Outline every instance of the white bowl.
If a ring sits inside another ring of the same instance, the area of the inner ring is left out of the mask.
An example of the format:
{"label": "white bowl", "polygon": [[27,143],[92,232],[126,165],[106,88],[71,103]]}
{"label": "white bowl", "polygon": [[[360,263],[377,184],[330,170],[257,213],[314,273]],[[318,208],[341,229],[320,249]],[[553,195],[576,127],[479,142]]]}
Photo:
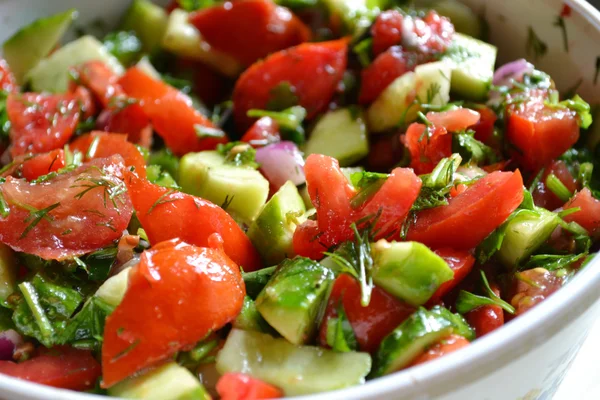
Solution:
{"label": "white bowl", "polygon": [[[527,314],[512,321],[502,328],[474,342],[471,346],[436,361],[380,378],[358,387],[300,398],[307,400],[334,400],[371,399],[423,400],[428,399],[453,400],[551,400],[576,355],[597,315],[595,304],[600,292],[600,258],[597,257],[566,286]],[[570,16],[564,18],[568,41],[568,52],[565,48],[562,31],[555,23],[563,8],[563,0],[462,0],[486,18],[490,29],[490,41],[499,47],[500,63],[522,57],[528,58],[554,78],[562,91],[570,88],[580,81],[579,92],[592,105],[600,103],[599,77],[600,59],[600,13],[583,0],[564,1],[571,9]],[[36,18],[74,7],[80,11],[79,25],[98,19],[115,24],[130,3],[119,0],[3,0],[0,4],[0,39],[4,40],[20,27]],[[55,389],[0,375],[0,398],[11,400],[55,399],[74,400],[98,400],[106,397]],[[547,46],[547,53],[535,61],[532,54],[527,55],[527,41],[531,29]]]}

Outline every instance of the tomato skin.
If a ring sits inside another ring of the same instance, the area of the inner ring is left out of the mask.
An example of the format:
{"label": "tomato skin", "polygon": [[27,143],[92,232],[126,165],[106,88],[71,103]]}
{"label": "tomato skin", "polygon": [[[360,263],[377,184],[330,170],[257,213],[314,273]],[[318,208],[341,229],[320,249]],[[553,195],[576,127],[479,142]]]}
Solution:
{"label": "tomato skin", "polygon": [[442,248],[435,251],[436,254],[446,261],[454,273],[454,277],[449,281],[443,283],[437,290],[428,302],[428,305],[434,305],[440,302],[443,297],[454,288],[469,275],[473,268],[475,263],[475,259],[469,251],[461,250],[456,250],[449,248]]}
{"label": "tomato skin", "polygon": [[418,59],[414,53],[407,53],[399,46],[394,46],[379,55],[375,59],[368,67],[362,70],[361,75],[361,85],[359,99],[359,104],[368,104],[376,100],[383,91],[397,78],[410,71],[414,70],[418,63]]}
{"label": "tomato skin", "polygon": [[417,221],[409,229],[406,240],[418,241],[434,248],[450,247],[459,250],[468,250],[475,247],[496,228],[504,222],[508,217],[521,203],[523,199],[523,183],[520,171],[511,172],[494,172],[483,177],[461,194],[456,197],[449,199],[448,205],[422,211],[417,214]]}
{"label": "tomato skin", "polygon": [[22,176],[29,181],[58,170],[65,167],[64,152],[61,148],[44,154],[38,154],[24,161],[21,168]]}
{"label": "tomato skin", "polygon": [[200,248],[175,239],[170,241],[159,243],[143,253],[139,264],[130,270],[128,287],[123,299],[106,321],[102,351],[103,387],[107,388],[143,369],[154,366],[181,350],[196,343],[212,331],[219,329],[235,318],[242,308],[245,289],[239,268],[220,248]]}
{"label": "tomato skin", "polygon": [[494,125],[497,119],[497,116],[494,111],[487,107],[482,107],[477,109],[477,111],[480,115],[480,118],[478,122],[469,128],[475,131],[474,137],[478,140],[488,145],[491,145],[491,140],[493,136],[494,130]]}
{"label": "tomato skin", "polygon": [[426,118],[437,127],[443,127],[449,132],[458,132],[466,129],[478,123],[480,119],[480,114],[470,109],[461,107],[456,109],[440,112],[427,112]]}
{"label": "tomato skin", "polygon": [[[38,184],[30,184],[24,180],[8,177],[5,183],[0,186],[0,191],[9,205],[10,211],[7,217],[0,217],[0,241],[17,251],[34,254],[44,259],[62,260],[94,251],[107,246],[119,238],[129,223],[133,210],[131,203],[121,181],[122,172],[125,168],[121,156],[114,156],[109,158],[93,160],[72,171]],[[43,210],[55,206],[32,227],[31,212],[26,208],[33,207],[37,210]],[[112,199],[107,200],[107,190],[114,190]],[[96,184],[99,180],[103,184]]]}
{"label": "tomato skin", "polygon": [[284,397],[284,393],[276,387],[245,374],[237,373],[226,373],[221,377],[217,383],[216,389],[221,399],[222,400],[248,400],[275,399]]}
{"label": "tomato skin", "polygon": [[381,13],[377,18],[371,29],[371,33],[373,38],[373,53],[376,55],[383,53],[391,47],[400,44],[402,41],[402,28],[404,17],[401,13],[395,10],[390,10]]}
{"label": "tomato skin", "polygon": [[19,93],[15,94],[9,94],[6,103],[8,117],[11,122],[10,136],[12,145],[11,153],[13,157],[27,153],[42,153],[61,148],[68,142],[74,132],[81,115],[79,97],[75,94],[68,94],[56,95],[32,93]]}
{"label": "tomato skin", "polygon": [[190,152],[215,149],[218,144],[227,142],[226,135],[222,138],[199,138],[194,127],[198,125],[211,128],[215,128],[211,121],[193,108],[190,98],[176,89],[163,82],[154,79],[137,68],[132,67],[118,81],[128,96],[138,100],[142,109],[150,120],[155,130],[164,140],[167,146],[177,155],[182,155]]}
{"label": "tomato skin", "polygon": [[233,95],[235,121],[239,129],[245,131],[254,121],[246,116],[249,109],[266,109],[271,97],[272,90],[283,82],[288,82],[293,89],[299,104],[307,109],[307,118],[311,119],[327,107],[336,90],[338,85],[342,78],[347,64],[347,39],[317,43],[306,43],[273,54],[262,61],[255,63],[242,74],[236,83]]}
{"label": "tomato skin", "polygon": [[15,92],[18,90],[18,86],[14,77],[7,62],[2,58],[0,58],[0,90],[7,92]]}
{"label": "tomato skin", "polygon": [[118,83],[119,78],[107,65],[100,61],[88,61],[82,65],[72,68],[74,75],[78,77],[77,81],[72,81],[71,86],[72,91],[74,86],[81,85],[90,89],[101,105],[105,108],[109,107],[111,100],[116,96],[121,96],[124,94],[122,89]]}
{"label": "tomato skin", "polygon": [[468,346],[470,343],[468,340],[461,336],[457,335],[452,335],[447,338],[434,345],[422,354],[415,359],[409,366],[414,366],[422,364],[439,358]]}
{"label": "tomato skin", "polygon": [[540,207],[543,207],[549,210],[554,210],[563,206],[563,202],[551,191],[547,188],[545,183],[547,178],[550,173],[554,174],[565,186],[573,194],[577,189],[577,180],[573,177],[565,163],[560,160],[554,160],[546,168],[532,194],[535,204]]}
{"label": "tomato skin", "polygon": [[[127,141],[127,135],[96,131],[92,131],[91,133],[80,136],[69,145],[72,150],[78,150],[84,155],[85,160],[89,160],[99,158],[103,158],[118,154],[123,157],[126,167],[134,167],[135,172],[142,178],[146,178],[146,163],[143,156],[136,146]],[[96,149],[90,154],[89,147],[96,139],[97,136]]]}
{"label": "tomato skin", "polygon": [[241,139],[241,141],[248,143],[255,148],[263,147],[269,144],[281,141],[281,138],[279,130],[279,126],[276,121],[269,117],[262,117],[256,121],[244,135]]}
{"label": "tomato skin", "polygon": [[[247,66],[275,52],[310,40],[311,34],[310,29],[286,8],[277,6],[271,0],[240,0],[199,10],[190,15],[190,21],[200,32],[203,38],[215,49],[231,55],[243,64]],[[228,29],[222,29],[225,25]]]}
{"label": "tomato skin", "polygon": [[565,216],[564,220],[568,222],[575,222],[583,227],[592,235],[596,235],[600,229],[600,201],[594,198],[591,192],[588,188],[584,188],[584,189],[575,194],[575,195],[568,203],[564,205],[563,209],[575,208],[579,207],[581,210],[575,213]]}
{"label": "tomato skin", "polygon": [[58,388],[82,391],[93,388],[101,373],[101,366],[95,359],[90,351],[84,350],[79,350],[66,346],[61,346],[50,349],[43,349],[40,354],[26,361],[17,364],[11,361],[0,361],[0,373],[21,379]]}
{"label": "tomato skin", "polygon": [[[424,124],[414,123],[409,126],[406,133],[402,138],[403,143],[408,149],[411,156],[411,161],[410,166],[418,175],[423,174],[430,173],[441,160],[452,155],[452,136],[448,134],[447,130],[442,127],[435,127],[427,128]],[[429,129],[429,133],[425,131]]]}
{"label": "tomato skin", "polygon": [[477,338],[481,337],[501,327],[504,323],[504,315],[503,310],[501,307],[493,305],[485,305],[477,308],[467,313],[465,316],[470,326],[474,328],[476,333]]}
{"label": "tomato skin", "polygon": [[576,114],[568,109],[554,108],[544,104],[543,97],[534,97],[526,102],[508,109],[508,119],[506,131],[506,137],[518,150],[514,151],[513,157],[517,160],[526,168],[535,172],[562,154],[576,143],[579,137],[579,128]]}
{"label": "tomato skin", "polygon": [[[146,232],[151,243],[157,243],[176,238],[197,246],[208,246],[211,234],[218,233],[224,239],[224,247],[226,254],[246,271],[253,271],[262,267],[259,255],[246,235],[231,217],[220,207],[206,200],[155,185],[144,179],[139,178],[135,173],[127,172],[125,181],[132,202],[142,226]],[[190,221],[202,221],[196,225],[190,223]]]}
{"label": "tomato skin", "polygon": [[360,285],[357,280],[345,273],[336,278],[327,306],[319,334],[319,344],[327,347],[327,330],[328,320],[337,316],[337,308],[341,301],[348,319],[351,324],[361,351],[373,353],[377,350],[382,340],[415,311],[414,308],[398,300],[379,287],[374,287],[369,305],[365,308],[360,304],[361,292]]}

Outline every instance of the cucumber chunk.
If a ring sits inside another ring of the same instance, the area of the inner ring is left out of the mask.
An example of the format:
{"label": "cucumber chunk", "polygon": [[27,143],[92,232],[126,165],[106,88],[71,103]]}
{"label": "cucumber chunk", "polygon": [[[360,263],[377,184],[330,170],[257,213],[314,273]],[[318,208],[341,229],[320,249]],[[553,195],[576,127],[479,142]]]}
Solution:
{"label": "cucumber chunk", "polygon": [[373,370],[370,376],[377,377],[392,373],[407,366],[428,348],[453,333],[462,334],[471,341],[473,332],[461,316],[454,314],[442,307],[436,306],[430,311],[421,307],[391,333],[384,338],[375,356]]}
{"label": "cucumber chunk", "polygon": [[293,344],[301,344],[306,343],[314,337],[326,304],[331,285],[334,279],[334,275],[332,271],[307,258],[298,257],[293,259],[288,259],[283,262],[256,299],[256,307],[265,320],[279,333]]}
{"label": "cucumber chunk", "polygon": [[96,291],[95,296],[99,298],[108,304],[114,307],[118,306],[122,300],[128,287],[128,279],[130,268],[127,268],[106,280]]}
{"label": "cucumber chunk", "polygon": [[232,324],[234,328],[243,330],[256,331],[271,334],[273,331],[260,314],[257,309],[254,300],[248,296],[245,296],[242,309]]}
{"label": "cucumber chunk", "polygon": [[293,254],[292,240],[297,224],[303,223],[303,216],[306,210],[304,203],[295,185],[289,180],[272,196],[249,229],[248,236],[260,254],[267,265],[271,265],[278,264],[286,258]]}
{"label": "cucumber chunk", "polygon": [[307,156],[311,154],[322,154],[330,156],[337,159],[342,167],[351,165],[367,156],[369,151],[368,134],[364,118],[363,113],[358,110],[354,111],[346,108],[328,112],[318,122],[314,128],[305,146],[304,151]]}
{"label": "cucumber chunk", "polygon": [[233,329],[229,335],[224,347],[217,356],[217,369],[221,374],[229,372],[245,373],[281,388],[287,396],[293,396],[324,392],[348,387],[363,383],[371,367],[371,358],[369,354],[353,352],[340,353],[313,346],[296,346],[283,339],[277,339],[265,334]]}
{"label": "cucumber chunk", "polygon": [[162,39],[162,48],[179,56],[201,61],[213,67],[220,72],[228,76],[235,77],[244,69],[239,62],[227,54],[213,49],[207,42],[203,41],[200,32],[193,25],[188,22],[188,13],[180,9],[174,9],[169,17],[165,33]]}
{"label": "cucumber chunk", "polygon": [[442,284],[452,279],[455,274],[445,261],[426,246],[417,242],[388,242],[382,239],[372,245],[372,251],[374,263],[373,268],[373,282],[391,294],[413,306],[419,306],[425,304]]}
{"label": "cucumber chunk", "polygon": [[446,105],[449,101],[450,83],[452,67],[448,62],[435,62],[419,65],[414,72],[409,72],[396,79],[383,91],[367,111],[367,119],[370,132],[375,133],[382,132],[393,128],[402,123],[406,124],[415,120],[420,109],[419,104]]}
{"label": "cucumber chunk", "polygon": [[3,301],[7,299],[16,289],[16,278],[18,265],[13,250],[7,245],[0,243],[0,300]]}
{"label": "cucumber chunk", "polygon": [[370,11],[372,1],[368,0],[324,0],[323,3],[329,12],[329,15],[334,19],[341,22],[345,32],[354,36],[354,37],[358,37],[370,27],[376,13]]}
{"label": "cucumber chunk", "polygon": [[273,265],[273,267],[264,268],[256,271],[244,273],[242,274],[244,282],[246,287],[246,291],[247,295],[254,299],[256,298],[270,279],[274,273],[277,267]]}
{"label": "cucumber chunk", "polygon": [[79,65],[89,61],[96,60],[104,62],[112,71],[118,75],[124,74],[124,69],[115,56],[109,53],[102,43],[92,36],[87,35],[71,42],[38,63],[26,76],[26,80],[30,81],[32,89],[37,92],[45,91],[58,93],[65,92],[68,87],[69,77],[68,68],[74,66]]}
{"label": "cucumber chunk", "polygon": [[445,55],[441,60],[452,66],[451,89],[452,93],[474,101],[486,100],[487,96],[493,77],[497,51],[496,47],[484,42],[469,36],[457,33],[452,44]]}
{"label": "cucumber chunk", "polygon": [[559,224],[559,217],[555,214],[541,208],[536,208],[536,210],[528,211],[522,211],[510,221],[506,227],[504,239],[500,248],[497,254],[500,261],[508,267],[514,267],[527,258],[545,242],[549,239],[552,233]]}
{"label": "cucumber chunk", "polygon": [[152,53],[159,45],[163,37],[167,27],[168,16],[165,9],[147,0],[134,0],[125,15],[120,26],[120,30],[127,31],[134,31],[142,42],[145,53]]}
{"label": "cucumber chunk", "polygon": [[199,380],[188,370],[171,361],[142,375],[133,377],[119,383],[108,390],[108,394],[115,397],[131,399],[182,400],[210,400],[211,398]]}
{"label": "cucumber chunk", "polygon": [[18,83],[23,85],[26,74],[54,49],[72,22],[77,16],[77,12],[74,8],[64,12],[47,17],[41,18],[22,28],[18,31],[5,42],[3,46],[3,51],[4,57],[8,63]]}

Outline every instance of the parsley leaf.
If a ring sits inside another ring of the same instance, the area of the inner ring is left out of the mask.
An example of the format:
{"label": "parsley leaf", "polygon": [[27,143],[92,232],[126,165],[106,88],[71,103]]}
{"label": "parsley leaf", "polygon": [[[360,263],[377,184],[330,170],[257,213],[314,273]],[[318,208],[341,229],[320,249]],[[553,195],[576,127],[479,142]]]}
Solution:
{"label": "parsley leaf", "polygon": [[282,139],[286,140],[290,140],[298,144],[302,144],[305,140],[305,131],[302,125],[307,114],[306,109],[300,106],[294,106],[280,111],[273,111],[252,109],[247,112],[247,116],[251,118],[255,118],[270,117],[278,124],[281,131]]}
{"label": "parsley leaf", "polygon": [[69,344],[76,348],[94,350],[100,350],[103,339],[105,321],[108,315],[113,311],[114,307],[97,297],[93,296],[85,303],[83,307],[68,323],[65,329],[57,340],[59,344]]}
{"label": "parsley leaf", "polygon": [[259,165],[255,161],[256,151],[253,147],[246,143],[242,142],[233,142],[225,144],[219,144],[217,148],[218,152],[225,157],[225,163],[236,166],[257,169]]}
{"label": "parsley leaf", "polygon": [[104,38],[103,43],[104,47],[124,65],[129,65],[135,62],[141,56],[142,48],[142,42],[133,31],[119,31],[110,33]]}
{"label": "parsley leaf", "polygon": [[326,339],[327,344],[336,352],[345,352],[356,351],[358,348],[358,343],[354,332],[345,312],[342,301],[341,300],[336,308],[337,316],[328,320],[327,322]]}
{"label": "parsley leaf", "polygon": [[266,106],[267,110],[277,111],[281,111],[290,108],[299,104],[299,99],[296,93],[296,89],[287,81],[281,82],[270,91],[270,96]]}
{"label": "parsley leaf", "polygon": [[359,189],[358,193],[356,193],[350,201],[352,208],[357,209],[361,207],[371,198],[375,195],[388,178],[387,174],[362,171],[360,172],[355,172],[350,175],[350,180],[355,188]]}
{"label": "parsley leaf", "polygon": [[533,269],[539,267],[541,267],[549,271],[553,271],[565,268],[580,260],[585,257],[589,254],[585,252],[580,254],[556,255],[543,254],[531,256],[528,262],[523,266],[523,270]]}
{"label": "parsley leaf", "polygon": [[497,156],[493,149],[475,138],[474,136],[475,132],[471,130],[467,130],[453,134],[453,151],[460,154],[465,161],[469,161],[479,165],[488,165],[497,162]]}
{"label": "parsley leaf", "polygon": [[464,314],[479,307],[487,305],[495,305],[500,307],[511,314],[515,313],[514,307],[499,297],[491,288],[484,271],[480,271],[485,291],[488,297],[484,296],[476,295],[465,290],[461,290],[456,301],[456,309],[460,314]]}

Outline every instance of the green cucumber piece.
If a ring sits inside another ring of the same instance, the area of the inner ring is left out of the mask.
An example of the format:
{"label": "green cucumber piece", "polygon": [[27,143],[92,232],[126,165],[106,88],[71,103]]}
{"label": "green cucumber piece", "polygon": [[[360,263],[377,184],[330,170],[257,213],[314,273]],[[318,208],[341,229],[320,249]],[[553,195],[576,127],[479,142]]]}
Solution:
{"label": "green cucumber piece", "polygon": [[414,72],[409,72],[396,79],[383,91],[367,111],[368,128],[371,133],[379,133],[393,128],[401,124],[407,124],[415,120],[420,109],[419,103],[444,106],[449,102],[450,83],[452,67],[448,62],[434,62],[417,66]]}
{"label": "green cucumber piece", "polygon": [[9,38],[3,45],[3,51],[4,57],[8,63],[18,83],[23,85],[26,74],[54,49],[72,22],[77,16],[77,12],[74,8],[64,12],[47,17],[41,18],[22,28]]}
{"label": "green cucumber piece", "polygon": [[272,196],[249,229],[248,236],[260,254],[267,265],[274,265],[279,263],[293,254],[293,247],[292,245],[293,235],[297,225],[303,222],[303,216],[306,210],[304,203],[295,185],[289,180]]}
{"label": "green cucumber piece", "polygon": [[222,374],[230,372],[235,373],[245,373],[283,389],[286,396],[293,396],[324,392],[349,387],[363,383],[371,367],[371,358],[368,353],[348,352],[340,353],[313,346],[296,346],[283,339],[276,339],[269,335],[260,333],[233,329],[230,334],[223,348],[217,356],[217,370]]}
{"label": "green cucumber piece", "polygon": [[367,156],[369,151],[368,134],[363,114],[360,110],[355,112],[347,108],[328,112],[318,121],[311,134],[303,150],[307,156],[311,154],[323,154],[337,159],[342,167],[348,166],[353,164]]}
{"label": "green cucumber piece", "polygon": [[138,62],[136,65],[136,69],[137,68],[148,75],[149,76],[156,80],[162,80],[162,78],[160,74],[155,68],[152,64],[147,56],[143,56]]}
{"label": "green cucumber piece", "polygon": [[265,268],[256,271],[244,273],[242,275],[245,285],[247,295],[253,299],[257,299],[256,298],[270,279],[274,273],[277,267],[273,266],[271,267]]}
{"label": "green cucumber piece", "polygon": [[106,303],[114,307],[118,306],[122,300],[128,287],[128,280],[130,268],[127,268],[106,280],[96,291],[95,296],[99,298]]}
{"label": "green cucumber piece", "polygon": [[324,0],[323,3],[329,12],[329,15],[336,20],[341,21],[345,32],[352,35],[354,37],[358,37],[370,27],[377,13],[370,11],[371,0]]}
{"label": "green cucumber piece", "polygon": [[134,0],[125,15],[120,26],[120,30],[127,31],[134,31],[143,44],[143,48],[146,53],[152,53],[159,45],[165,33],[168,20],[168,15],[164,9],[148,0]]}
{"label": "green cucumber piece", "polygon": [[259,171],[251,168],[228,165],[224,156],[216,151],[205,151],[197,153],[188,153],[180,160],[179,175],[179,183],[184,192],[206,199],[218,205],[228,204],[227,211],[234,214],[249,225],[255,220],[266,203],[269,192],[269,183]]}
{"label": "green cucumber piece", "polygon": [[374,368],[370,377],[377,377],[392,373],[407,366],[428,348],[453,333],[468,335],[467,339],[473,335],[472,331],[462,317],[454,314],[442,307],[437,306],[430,311],[421,307],[391,333],[384,338],[374,358]]}
{"label": "green cucumber piece", "polygon": [[18,264],[13,251],[10,247],[4,244],[0,243],[0,301],[6,300],[16,289],[16,277]]}
{"label": "green cucumber piece", "polygon": [[190,371],[174,362],[171,361],[142,375],[133,377],[119,383],[108,390],[110,396],[129,399],[181,400],[210,400],[211,398],[201,383]]}
{"label": "green cucumber piece", "polygon": [[447,63],[452,66],[451,89],[452,93],[474,101],[486,100],[487,96],[493,77],[497,51],[496,47],[487,43],[466,35],[456,33],[452,44],[443,58],[442,56],[442,61]]}
{"label": "green cucumber piece", "polygon": [[213,67],[220,72],[227,76],[235,77],[244,69],[239,62],[227,54],[213,49],[207,42],[203,41],[200,32],[193,25],[188,22],[188,13],[181,9],[174,9],[169,16],[167,27],[161,43],[162,48],[176,55],[191,59],[201,61]]}
{"label": "green cucumber piece", "polygon": [[500,261],[505,265],[509,267],[514,267],[527,258],[545,242],[549,239],[552,233],[559,224],[559,218],[556,214],[541,208],[536,208],[535,210],[527,211],[521,211],[513,219],[509,221],[505,229],[505,235],[501,246],[497,254]]}
{"label": "green cucumber piece", "polygon": [[96,60],[104,62],[115,74],[120,75],[124,74],[124,69],[115,56],[109,53],[102,43],[92,36],[87,35],[69,43],[38,63],[26,76],[26,80],[30,81],[32,89],[37,92],[47,91],[57,93],[65,92],[68,87],[69,77],[68,68],[74,66],[79,65],[89,61]]}
{"label": "green cucumber piece", "polygon": [[251,297],[245,296],[242,309],[232,324],[235,329],[255,331],[272,334],[273,330],[267,323],[258,311],[256,307],[255,303]]}
{"label": "green cucumber piece", "polygon": [[297,257],[293,259],[285,260],[280,266],[256,299],[256,307],[265,320],[279,333],[293,344],[303,344],[311,340],[315,335],[324,310],[334,277],[334,272],[307,258]]}
{"label": "green cucumber piece", "polygon": [[382,239],[371,246],[374,263],[372,275],[374,283],[389,293],[411,305],[418,306],[425,304],[442,284],[452,279],[455,274],[445,261],[426,246],[417,242],[388,242]]}

